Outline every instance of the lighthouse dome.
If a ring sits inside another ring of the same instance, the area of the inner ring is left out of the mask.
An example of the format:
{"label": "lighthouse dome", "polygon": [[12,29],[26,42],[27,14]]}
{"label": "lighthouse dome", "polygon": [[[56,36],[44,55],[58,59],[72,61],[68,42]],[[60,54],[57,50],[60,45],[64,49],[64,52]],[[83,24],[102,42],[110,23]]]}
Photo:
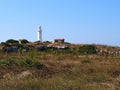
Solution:
{"label": "lighthouse dome", "polygon": [[41,26],[38,27],[38,32],[39,32],[43,31],[41,30]]}

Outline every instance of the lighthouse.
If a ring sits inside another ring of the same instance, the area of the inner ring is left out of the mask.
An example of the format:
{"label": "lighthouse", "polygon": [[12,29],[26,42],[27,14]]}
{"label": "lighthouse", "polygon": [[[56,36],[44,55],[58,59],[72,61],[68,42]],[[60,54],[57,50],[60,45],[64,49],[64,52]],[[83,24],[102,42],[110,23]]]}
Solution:
{"label": "lighthouse", "polygon": [[37,40],[41,42],[42,42],[42,31],[41,26],[38,27],[38,31],[37,34],[38,32]]}

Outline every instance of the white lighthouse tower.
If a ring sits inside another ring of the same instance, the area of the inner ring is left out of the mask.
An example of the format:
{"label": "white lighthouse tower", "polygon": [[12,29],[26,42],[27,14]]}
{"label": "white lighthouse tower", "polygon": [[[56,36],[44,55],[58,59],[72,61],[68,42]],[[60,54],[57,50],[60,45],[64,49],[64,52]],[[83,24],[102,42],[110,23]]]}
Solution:
{"label": "white lighthouse tower", "polygon": [[37,40],[41,42],[42,42],[42,30],[40,25],[38,28],[38,33]]}

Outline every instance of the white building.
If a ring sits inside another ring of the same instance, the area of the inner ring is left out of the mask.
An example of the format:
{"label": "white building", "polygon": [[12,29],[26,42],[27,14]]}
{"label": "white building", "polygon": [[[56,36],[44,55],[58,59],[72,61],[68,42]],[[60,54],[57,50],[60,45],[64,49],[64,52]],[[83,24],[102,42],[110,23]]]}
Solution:
{"label": "white building", "polygon": [[42,42],[42,32],[41,25],[38,29],[38,33],[37,40],[41,42]]}

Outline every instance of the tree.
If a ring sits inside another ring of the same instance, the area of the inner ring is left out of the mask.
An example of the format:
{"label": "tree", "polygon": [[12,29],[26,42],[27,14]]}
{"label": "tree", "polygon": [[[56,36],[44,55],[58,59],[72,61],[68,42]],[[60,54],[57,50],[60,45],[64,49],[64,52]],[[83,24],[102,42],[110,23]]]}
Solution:
{"label": "tree", "polygon": [[15,43],[18,43],[18,41],[13,39],[10,39],[6,41],[7,44],[11,44],[10,43],[12,44]]}
{"label": "tree", "polygon": [[1,45],[6,47],[10,45],[9,44],[4,42],[1,42]]}
{"label": "tree", "polygon": [[30,42],[29,41],[25,39],[21,39],[23,40],[19,40],[21,44],[25,44]]}

